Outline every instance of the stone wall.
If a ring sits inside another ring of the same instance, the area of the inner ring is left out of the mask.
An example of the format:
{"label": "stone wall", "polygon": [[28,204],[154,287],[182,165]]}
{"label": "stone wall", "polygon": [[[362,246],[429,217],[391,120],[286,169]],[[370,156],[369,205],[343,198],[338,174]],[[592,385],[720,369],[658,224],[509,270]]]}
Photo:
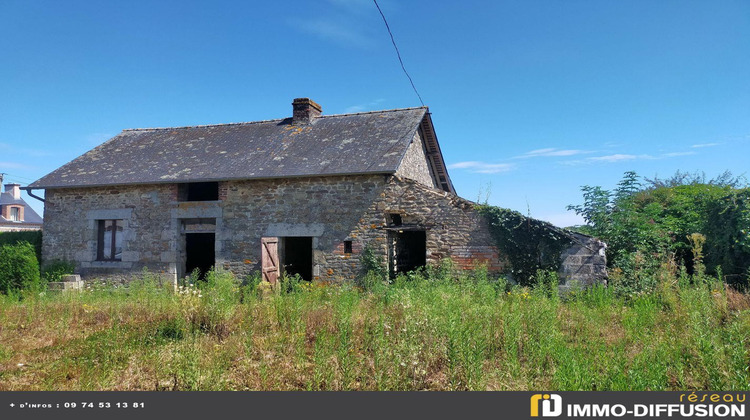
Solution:
{"label": "stone wall", "polygon": [[[375,206],[372,217],[376,217],[379,211],[387,215],[395,213],[400,214],[404,225],[424,227],[426,232],[427,250],[427,264],[438,264],[443,258],[451,258],[458,268],[473,269],[479,264],[486,264],[491,271],[498,272],[503,270],[507,265],[506,261],[499,255],[489,233],[486,220],[474,210],[474,203],[447,192],[426,187],[419,182],[393,177],[387,185],[381,200]],[[387,247],[382,247],[377,251],[385,258]],[[387,227],[387,220],[382,226]]]}
{"label": "stone wall", "polygon": [[[240,181],[231,183],[224,204],[221,253],[217,253],[217,265],[241,275],[260,269],[260,237],[312,236],[314,251],[313,275],[319,280],[339,282],[361,274],[361,255],[368,245],[386,267],[388,251],[388,232],[391,213],[400,215],[404,226],[424,228],[426,235],[427,260],[429,264],[437,264],[441,259],[453,257],[460,268],[473,268],[478,264],[487,264],[492,271],[500,271],[506,266],[492,243],[484,219],[472,209],[474,204],[448,193],[428,188],[415,181],[383,176],[360,176],[356,177],[329,177],[258,181]],[[344,241],[352,241],[352,253],[344,253]]]}
{"label": "stone wall", "polygon": [[[313,274],[317,279],[329,280],[350,278],[358,273],[361,244],[373,241],[384,241],[384,232],[374,229],[384,222],[384,214],[368,213],[369,209],[382,197],[386,183],[386,177],[381,175],[343,176],[270,180],[238,181],[229,183],[226,199],[222,202],[223,216],[222,228],[217,228],[217,236],[221,243],[217,251],[217,265],[242,276],[260,268],[261,237],[313,237]],[[342,254],[345,240],[351,240],[355,245],[352,255]]]}
{"label": "stone wall", "polygon": [[[208,227],[215,232],[215,264],[242,277],[260,269],[261,237],[312,237],[313,253],[313,277],[318,280],[339,282],[352,279],[362,272],[361,257],[368,246],[385,267],[388,263],[389,237],[402,228],[425,230],[427,264],[436,264],[448,257],[461,269],[472,269],[478,264],[486,264],[491,272],[500,272],[508,266],[494,245],[485,220],[474,208],[474,203],[451,194],[425,186],[419,181],[384,175],[360,175],[221,182],[218,201],[198,202],[177,202],[177,184],[97,188],[47,190],[43,260],[63,259],[76,262],[77,271],[84,279],[100,276],[124,278],[145,268],[173,280],[184,275],[185,251],[185,230],[201,225],[201,221],[209,220]],[[582,235],[580,241],[563,255],[563,273],[587,285],[601,277],[604,267],[602,243]],[[118,219],[124,222],[122,262],[96,261],[97,219]],[[351,253],[345,252],[345,241],[352,241]],[[398,215],[403,227],[394,226],[394,215]]]}
{"label": "stone wall", "polygon": [[606,244],[595,238],[577,233],[573,233],[573,245],[565,250],[561,257],[561,266],[560,271],[562,278],[566,280],[561,286],[567,288],[582,286],[589,286],[596,283],[602,283],[606,284],[607,277],[605,248]]}
{"label": "stone wall", "polygon": [[405,154],[399,167],[396,172],[396,176],[414,180],[428,187],[434,188],[438,188],[427,158],[424,143],[418,130],[414,137]]}
{"label": "stone wall", "polygon": [[[172,185],[147,185],[92,188],[55,189],[47,190],[44,214],[43,261],[60,260],[76,262],[76,272],[87,278],[103,275],[110,277],[126,277],[145,268],[152,272],[174,276],[176,268],[172,258],[176,236],[179,232],[173,229],[169,212],[172,190],[177,189]],[[122,261],[96,261],[97,232],[96,220],[119,219],[124,221]]]}

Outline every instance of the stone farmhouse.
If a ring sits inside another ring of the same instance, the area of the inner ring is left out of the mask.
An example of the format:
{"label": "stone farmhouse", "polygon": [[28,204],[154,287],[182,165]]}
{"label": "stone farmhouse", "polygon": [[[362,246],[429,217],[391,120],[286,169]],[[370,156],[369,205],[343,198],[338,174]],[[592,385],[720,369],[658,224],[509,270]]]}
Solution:
{"label": "stone farmhouse", "polygon": [[[21,196],[20,184],[11,183],[4,185],[5,192],[0,193],[0,232],[41,230],[43,221],[41,217],[25,202]],[[2,182],[2,174],[0,174],[0,185]]]}
{"label": "stone farmhouse", "polygon": [[[242,276],[258,270],[272,283],[283,272],[298,274],[306,280],[342,281],[362,274],[362,254],[367,249],[392,275],[451,258],[458,267],[469,269],[484,263],[494,272],[503,271],[506,263],[490,237],[486,220],[475,209],[475,204],[456,195],[441,152],[429,110],[425,107],[324,116],[320,105],[305,97],[293,101],[293,117],[275,120],[200,126],[127,130],[28,186],[28,190],[45,189],[43,260],[73,260],[81,277],[126,277],[145,268],[175,281],[197,269],[205,271],[214,266]],[[581,235],[579,241],[561,255],[564,276],[589,283],[605,276],[603,243]]]}

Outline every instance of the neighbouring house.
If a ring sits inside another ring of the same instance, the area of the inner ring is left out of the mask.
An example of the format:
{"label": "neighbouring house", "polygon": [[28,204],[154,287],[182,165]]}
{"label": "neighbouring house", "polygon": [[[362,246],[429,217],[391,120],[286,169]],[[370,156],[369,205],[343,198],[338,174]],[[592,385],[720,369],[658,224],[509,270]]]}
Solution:
{"label": "neighbouring house", "polygon": [[[0,232],[38,230],[42,229],[43,220],[21,197],[21,189],[20,184],[11,183],[4,185],[4,192],[0,193]],[[0,183],[2,183],[2,177],[0,177]]]}
{"label": "neighbouring house", "polygon": [[[72,260],[83,277],[126,277],[145,268],[175,281],[197,269],[205,271],[214,265],[241,276],[260,270],[266,279],[274,282],[281,272],[296,274],[307,280],[343,281],[361,274],[365,250],[393,275],[451,258],[458,267],[470,269],[485,263],[492,272],[502,271],[507,264],[489,234],[487,222],[475,209],[475,204],[456,195],[441,152],[429,110],[425,107],[336,115],[322,115],[320,105],[305,97],[293,101],[293,117],[257,122],[166,128],[128,129],[30,185],[28,189],[45,189],[43,260]],[[581,235],[580,240],[561,255],[564,276],[587,283],[605,277],[603,243]]]}

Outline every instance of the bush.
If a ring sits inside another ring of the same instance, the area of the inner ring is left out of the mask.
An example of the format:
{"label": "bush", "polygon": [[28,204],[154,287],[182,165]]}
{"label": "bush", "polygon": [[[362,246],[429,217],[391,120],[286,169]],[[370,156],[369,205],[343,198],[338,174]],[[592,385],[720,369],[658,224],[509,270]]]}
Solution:
{"label": "bush", "polygon": [[6,244],[13,245],[22,242],[29,242],[34,248],[37,261],[41,262],[42,236],[42,231],[21,231],[17,232],[0,232],[0,245]]}
{"label": "bush", "polygon": [[41,271],[41,278],[46,282],[57,282],[61,281],[63,275],[74,274],[75,267],[75,263],[67,261],[61,260],[54,260],[44,265]]}
{"label": "bush", "polygon": [[40,279],[39,263],[33,246],[27,242],[20,242],[13,245],[4,245],[0,246],[0,292],[9,293],[12,291],[28,289],[39,285]]}
{"label": "bush", "polygon": [[667,180],[647,180],[645,185],[636,172],[627,172],[615,190],[609,191],[600,187],[582,186],[584,204],[566,207],[583,217],[587,224],[579,230],[597,237],[607,243],[608,266],[627,270],[628,261],[637,251],[647,256],[653,254],[669,254],[676,266],[685,265],[688,274],[702,276],[704,270],[709,274],[716,274],[717,266],[732,279],[740,279],[750,265],[750,189],[743,177],[733,177],[727,172],[714,179],[706,181],[705,176],[679,173]]}

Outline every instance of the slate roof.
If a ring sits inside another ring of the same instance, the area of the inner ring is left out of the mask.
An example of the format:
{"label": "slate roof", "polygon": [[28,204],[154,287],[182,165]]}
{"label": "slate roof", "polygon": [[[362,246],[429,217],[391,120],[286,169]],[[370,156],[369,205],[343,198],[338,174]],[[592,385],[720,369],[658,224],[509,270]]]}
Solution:
{"label": "slate roof", "polygon": [[31,184],[30,188],[53,188],[174,182],[190,182],[241,179],[276,178],[324,175],[395,173],[414,135],[428,111],[425,107],[351,114],[325,115],[316,118],[310,125],[293,125],[291,118],[255,122],[173,128],[131,129],[127,130]]}
{"label": "slate roof", "polygon": [[0,193],[0,206],[16,204],[24,207],[24,220],[21,222],[17,222],[5,219],[0,215],[0,224],[4,225],[31,224],[37,224],[41,225],[43,223],[43,219],[22,199],[14,199],[12,193],[8,192]]}

